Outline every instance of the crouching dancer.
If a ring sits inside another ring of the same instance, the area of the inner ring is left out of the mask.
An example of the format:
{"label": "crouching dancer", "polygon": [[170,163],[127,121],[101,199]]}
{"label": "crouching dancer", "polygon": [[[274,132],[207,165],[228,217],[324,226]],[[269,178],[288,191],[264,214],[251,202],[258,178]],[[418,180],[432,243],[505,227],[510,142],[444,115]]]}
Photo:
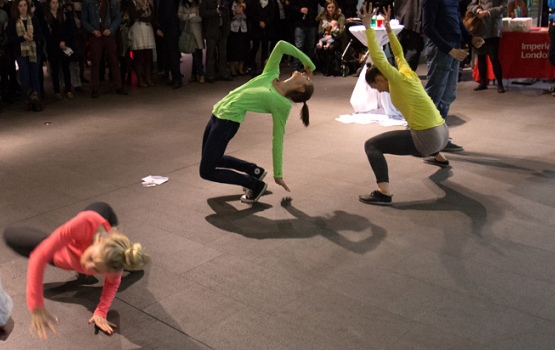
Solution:
{"label": "crouching dancer", "polygon": [[117,218],[111,207],[102,201],[90,205],[76,216],[65,223],[50,234],[32,228],[8,227],[4,232],[4,240],[16,253],[29,258],[26,293],[27,297],[27,305],[32,314],[31,332],[37,332],[40,339],[47,340],[47,328],[56,334],[55,325],[57,320],[44,307],[43,278],[46,265],[50,264],[65,270],[74,270],[81,274],[90,275],[99,274],[104,276],[104,283],[100,301],[89,322],[94,324],[107,334],[112,334],[116,325],[107,321],[106,316],[120,284],[123,270],[141,270],[150,260],[138,243],[133,244],[127,237],[116,230]]}
{"label": "crouching dancer", "polygon": [[370,55],[374,64],[366,73],[366,82],[373,88],[381,92],[389,92],[391,96],[391,101],[406,119],[409,129],[386,132],[369,139],[365,143],[365,151],[377,181],[378,189],[367,195],[360,195],[359,200],[367,204],[390,205],[392,200],[392,195],[389,188],[389,179],[387,163],[383,154],[404,155],[417,155],[432,156],[424,159],[426,163],[444,167],[450,164],[439,151],[443,149],[449,140],[448,128],[433,102],[426,92],[418,76],[410,67],[404,57],[402,48],[395,34],[390,27],[391,8],[386,9],[384,24],[390,40],[391,48],[396,60],[398,70],[389,64],[377,40],[374,30],[370,27],[372,14],[371,4],[368,11],[363,5],[362,14],[363,23],[367,29],[366,33]]}
{"label": "crouching dancer", "polygon": [[[313,62],[303,53],[294,46],[284,41],[280,41],[275,47],[270,56],[262,74],[232,91],[213,107],[212,115],[204,132],[202,148],[202,155],[199,171],[202,178],[211,181],[242,186],[246,191],[240,200],[245,203],[253,203],[257,201],[267,188],[267,184],[262,181],[266,174],[265,169],[254,164],[225,154],[226,147],[238,130],[245,117],[246,112],[271,113],[273,122],[273,142],[272,146],[274,178],[275,182],[287,191],[290,191],[283,178],[282,165],[283,142],[286,123],[293,103],[303,103],[301,118],[304,125],[309,126],[309,114],[306,102],[312,95],[314,87],[311,80],[312,72],[315,68]],[[306,73],[293,72],[290,78],[283,81],[279,80],[279,64],[284,54],[298,58],[304,65]]]}

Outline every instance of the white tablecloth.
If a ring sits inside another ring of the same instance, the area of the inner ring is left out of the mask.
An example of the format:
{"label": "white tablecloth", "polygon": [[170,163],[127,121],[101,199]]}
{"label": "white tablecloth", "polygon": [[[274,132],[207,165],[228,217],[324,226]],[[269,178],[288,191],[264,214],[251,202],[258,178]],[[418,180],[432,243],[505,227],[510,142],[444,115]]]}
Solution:
{"label": "white tablecloth", "polygon": [[[364,66],[353,91],[350,102],[356,113],[361,113],[382,110],[385,114],[393,116],[402,116],[400,112],[395,108],[391,102],[390,96],[388,92],[380,93],[376,90],[371,88],[365,81],[365,76],[367,68]],[[365,31],[365,27],[362,25],[357,26],[351,26],[349,29],[352,34],[362,43],[366,46],[367,42]],[[374,28],[380,46],[386,45],[389,41],[385,28],[381,27],[382,28]],[[396,35],[403,29],[403,25],[390,26],[392,30]],[[369,55],[367,60],[371,62]]]}

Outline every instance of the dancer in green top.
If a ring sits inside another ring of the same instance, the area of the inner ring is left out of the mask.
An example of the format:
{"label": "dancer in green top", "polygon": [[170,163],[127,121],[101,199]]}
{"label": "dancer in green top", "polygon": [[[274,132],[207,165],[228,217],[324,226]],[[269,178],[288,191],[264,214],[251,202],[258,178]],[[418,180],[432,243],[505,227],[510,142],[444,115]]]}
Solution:
{"label": "dancer in green top", "polygon": [[389,64],[377,39],[374,30],[370,27],[372,14],[372,4],[367,12],[365,7],[362,8],[362,19],[365,26],[369,52],[374,65],[368,69],[365,77],[368,84],[380,92],[389,92],[394,106],[400,111],[407,121],[409,129],[392,131],[381,134],[371,138],[365,142],[365,151],[377,180],[378,190],[372,192],[368,195],[360,195],[359,200],[367,204],[390,205],[392,196],[389,189],[389,180],[387,163],[383,154],[406,155],[417,155],[432,156],[423,160],[429,164],[445,167],[450,164],[439,151],[443,149],[449,140],[449,134],[447,126],[433,102],[426,92],[418,76],[410,67],[404,57],[402,48],[395,34],[390,27],[391,8],[386,8],[384,25],[389,38],[392,51],[395,57],[398,69]]}
{"label": "dancer in green top", "polygon": [[[314,90],[311,78],[315,66],[309,58],[294,46],[284,41],[280,41],[276,45],[269,58],[262,74],[234,90],[214,106],[210,120],[204,132],[202,148],[202,157],[199,171],[202,178],[211,181],[242,186],[246,189],[245,195],[240,198],[243,203],[253,203],[257,201],[267,188],[267,184],[262,181],[266,174],[265,169],[255,164],[224,154],[229,141],[233,138],[244,119],[246,112],[271,113],[273,121],[273,165],[275,182],[287,191],[290,191],[283,178],[282,167],[283,139],[285,131],[285,127],[293,102],[302,103],[301,118],[304,125],[309,126],[309,113],[306,101],[310,99]],[[279,64],[284,54],[298,58],[304,65],[306,73],[293,72],[290,78],[283,81],[279,80]]]}

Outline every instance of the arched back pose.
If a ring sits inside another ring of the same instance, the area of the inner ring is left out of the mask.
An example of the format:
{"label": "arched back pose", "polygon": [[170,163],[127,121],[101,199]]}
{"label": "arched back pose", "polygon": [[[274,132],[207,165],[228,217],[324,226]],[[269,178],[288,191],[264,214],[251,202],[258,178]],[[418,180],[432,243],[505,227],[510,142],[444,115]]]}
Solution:
{"label": "arched back pose", "polygon": [[116,325],[107,321],[106,316],[120,284],[123,270],[140,270],[151,260],[143,251],[141,245],[137,243],[133,244],[126,236],[118,232],[113,227],[117,225],[117,218],[111,207],[107,203],[98,202],[90,205],[77,215],[59,227],[51,234],[30,228],[8,227],[4,232],[4,239],[8,246],[20,255],[29,257],[29,262],[27,274],[27,305],[32,314],[32,320],[31,331],[36,331],[42,340],[47,340],[47,327],[56,335],[55,325],[56,319],[45,309],[43,290],[43,276],[47,263],[66,270],[73,270],[79,273],[89,275],[100,274],[105,277],[100,301],[93,315],[89,320],[89,324],[94,323],[104,332],[112,334]]}
{"label": "arched back pose", "polygon": [[371,138],[365,142],[365,152],[376,177],[378,189],[370,194],[359,196],[360,201],[368,204],[391,205],[391,196],[389,188],[389,179],[387,163],[383,154],[406,155],[433,155],[429,158],[425,158],[425,162],[443,167],[450,164],[439,151],[443,149],[447,143],[449,138],[448,128],[435,105],[426,92],[418,76],[410,67],[404,57],[402,48],[394,32],[392,32],[389,24],[391,13],[390,7],[385,12],[385,19],[384,23],[399,70],[390,65],[377,40],[374,30],[370,27],[372,14],[370,4],[370,10],[362,9],[363,24],[367,27],[366,33],[370,55],[374,64],[366,73],[366,81],[373,88],[381,92],[389,92],[391,96],[391,101],[406,119],[410,130],[400,130],[387,132]]}
{"label": "arched back pose", "polygon": [[[273,158],[274,178],[276,183],[288,191],[290,191],[283,179],[282,166],[283,140],[286,122],[290,112],[292,102],[303,103],[301,118],[306,127],[309,123],[309,114],[306,102],[313,94],[312,71],[315,67],[312,61],[303,53],[292,45],[284,41],[280,41],[275,47],[270,56],[262,74],[234,90],[214,106],[210,120],[204,132],[202,148],[202,157],[199,171],[202,178],[211,181],[242,186],[247,190],[241,201],[245,203],[255,203],[266,190],[267,184],[262,181],[266,174],[265,170],[257,165],[225,154],[226,147],[238,130],[240,125],[243,121],[247,111],[262,113],[271,113],[273,121]],[[306,73],[294,72],[288,80],[279,81],[279,66],[281,59],[284,54],[298,58],[305,67]]]}

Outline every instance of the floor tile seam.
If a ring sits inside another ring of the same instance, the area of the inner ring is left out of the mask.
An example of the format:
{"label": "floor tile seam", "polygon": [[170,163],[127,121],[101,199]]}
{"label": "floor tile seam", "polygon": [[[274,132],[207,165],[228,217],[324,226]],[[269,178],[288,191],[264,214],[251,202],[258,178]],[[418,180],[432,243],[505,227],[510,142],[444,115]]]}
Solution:
{"label": "floor tile seam", "polygon": [[[481,295],[482,294],[477,294],[470,291],[468,292],[464,290],[458,289],[456,287],[446,286],[437,283],[433,281],[429,281],[425,280],[415,277],[392,271],[395,274],[411,280],[426,284],[428,284],[440,289],[455,293],[478,302],[488,304],[492,304],[498,309],[505,310],[509,310],[521,314],[529,316],[536,319],[541,319],[546,320],[551,322],[555,322],[555,320],[542,317],[533,313],[527,312],[517,308],[512,304],[503,304],[498,302],[495,298],[491,299]],[[484,287],[482,284],[478,286]]]}
{"label": "floor tile seam", "polygon": [[[167,322],[143,310],[153,305],[160,303],[163,299],[155,302],[149,305],[143,309],[141,309],[119,297],[116,295],[116,299],[139,312],[153,319],[167,327],[172,329],[188,337],[189,338],[194,340],[211,349],[214,348],[200,340],[190,335],[186,332],[180,329],[173,326]],[[146,325],[138,331],[140,331],[150,326],[151,325]]]}
{"label": "floor tile seam", "polygon": [[[412,323],[420,323],[404,316],[395,313],[385,309],[377,305],[368,304],[364,302],[354,298],[351,296],[338,292],[329,289],[324,286],[314,286],[313,290],[314,289],[323,289],[331,293],[339,294],[348,299],[354,302],[362,302],[370,307],[375,308],[399,318]],[[300,327],[305,328],[305,327],[302,321],[298,322],[290,321],[284,318],[278,314],[274,315],[270,315],[283,322],[285,322],[295,327]],[[331,342],[333,342],[336,340],[320,329],[316,331],[309,331],[319,336],[327,339]],[[300,295],[299,297],[287,304],[282,306],[281,309],[283,309],[297,301],[302,297]],[[400,340],[402,336],[400,337],[387,346],[392,346],[396,342]],[[409,332],[411,330],[407,330],[403,335]]]}
{"label": "floor tile seam", "polygon": [[[536,276],[533,276],[519,272],[515,271],[508,266],[507,268],[503,268],[496,265],[491,264],[487,264],[488,267],[495,270],[499,272],[511,273],[512,274],[539,282],[547,284],[554,284],[554,289],[553,293],[555,296],[555,282],[553,282],[553,279],[547,278],[543,279]],[[427,251],[430,253],[440,255],[445,255],[450,258],[455,259],[461,261],[466,261],[480,267],[485,265],[476,259],[474,254],[468,258],[464,258],[458,255],[448,253],[429,249],[421,245],[419,249]],[[528,249],[534,249],[540,251],[552,253],[550,251],[543,250],[538,248],[520,244],[515,242],[502,239],[499,239],[513,244],[522,246]],[[417,253],[417,251],[413,252],[391,267],[391,270],[399,266],[404,261],[412,256]],[[555,260],[555,253],[554,258]]]}

